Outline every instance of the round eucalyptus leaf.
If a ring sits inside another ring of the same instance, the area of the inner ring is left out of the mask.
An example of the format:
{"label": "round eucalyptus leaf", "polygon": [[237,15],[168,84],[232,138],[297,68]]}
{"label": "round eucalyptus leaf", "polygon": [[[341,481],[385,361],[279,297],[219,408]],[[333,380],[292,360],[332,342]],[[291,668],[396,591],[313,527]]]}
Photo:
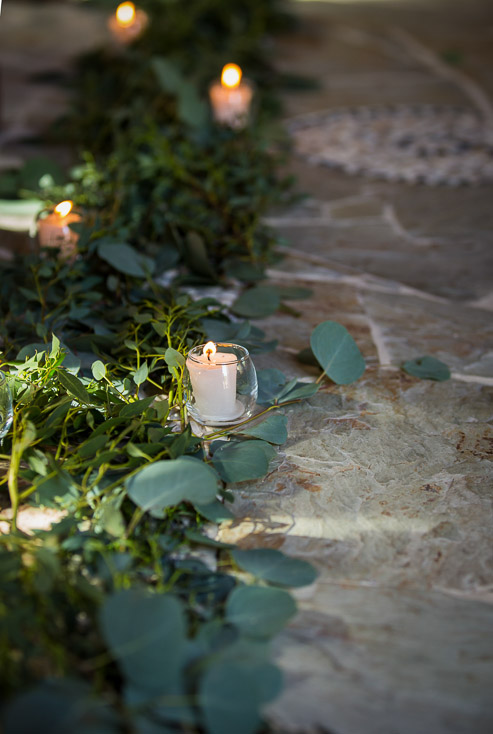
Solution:
{"label": "round eucalyptus leaf", "polygon": [[212,501],[214,502],[204,505],[195,502],[194,504],[195,509],[204,517],[212,523],[219,523],[228,520],[234,519],[233,513],[223,504],[217,500]]}
{"label": "round eucalyptus leaf", "polygon": [[185,362],[185,358],[180,352],[170,347],[166,351],[164,357],[167,364],[171,367],[180,367],[184,366]]}
{"label": "round eucalyptus leaf", "polygon": [[98,381],[102,380],[106,375],[106,368],[103,362],[98,360],[93,363],[91,368],[94,379]]}
{"label": "round eucalyptus leaf", "polygon": [[252,684],[257,690],[258,702],[265,703],[277,697],[282,689],[282,674],[278,667],[270,662],[271,654],[270,642],[265,639],[256,639],[240,637],[223,648],[220,654],[220,661],[237,664],[241,661],[241,668],[252,676]]}
{"label": "round eucalyptus leaf", "polygon": [[431,356],[426,355],[406,362],[402,365],[402,369],[409,374],[422,379],[428,379],[438,381],[444,381],[449,379],[451,375],[449,367],[443,362]]}
{"label": "round eucalyptus leaf", "polygon": [[273,403],[282,388],[287,382],[286,377],[281,371],[275,368],[268,368],[257,371],[258,387],[258,403],[264,405]]}
{"label": "round eucalyptus leaf", "polygon": [[103,636],[113,655],[117,660],[127,680],[139,688],[162,692],[173,689],[180,677],[186,654],[186,634],[185,621],[181,603],[174,597],[168,594],[149,593],[143,590],[131,589],[116,592],[105,600],[100,613],[100,623]]}
{"label": "round eucalyptus leaf", "polygon": [[273,314],[280,307],[280,297],[278,289],[271,287],[273,286],[257,286],[243,292],[232,305],[232,311],[238,315],[248,318],[261,318]]}
{"label": "round eucalyptus leaf", "polygon": [[294,599],[286,592],[277,588],[253,586],[243,586],[235,589],[228,598],[226,609],[226,618],[239,629],[242,634],[254,638],[267,638],[276,635],[296,612],[297,608]]}
{"label": "round eucalyptus leaf", "polygon": [[286,442],[288,436],[287,431],[287,417],[281,414],[269,415],[264,421],[257,425],[245,428],[241,432],[247,435],[253,436],[271,443],[280,445]]}
{"label": "round eucalyptus leaf", "polygon": [[231,662],[224,662],[213,666],[208,669],[201,682],[199,693],[199,705],[202,710],[207,733],[214,734],[254,734],[258,731],[261,722],[260,713],[260,702],[258,698],[257,688],[251,674],[239,665]]}
{"label": "round eucalyptus leaf", "polygon": [[212,458],[212,463],[223,480],[229,483],[241,482],[262,477],[267,473],[269,458],[266,454],[266,448],[271,448],[266,442],[258,440],[227,442],[216,450]]}
{"label": "round eucalyptus leaf", "polygon": [[365,369],[365,361],[358,347],[346,328],[337,322],[326,321],[316,326],[312,333],[310,340],[311,349],[326,375],[337,384],[349,384],[360,378]]}
{"label": "round eucalyptus leaf", "polygon": [[83,681],[58,679],[44,682],[22,694],[10,702],[3,711],[2,722],[2,734],[68,734],[83,734],[89,731],[93,731],[99,734],[116,734],[121,730],[117,716],[109,707],[96,700],[88,686]]}
{"label": "round eucalyptus leaf", "polygon": [[213,469],[202,461],[181,457],[173,460],[158,461],[152,464],[148,464],[126,482],[126,487],[129,497],[143,510],[156,517],[162,517],[164,508],[178,504],[183,501],[205,505],[214,501],[218,488],[218,478]]}
{"label": "round eucalyptus leaf", "polygon": [[140,385],[145,382],[148,376],[148,367],[146,362],[143,362],[139,368],[133,373],[133,379],[136,385]]}
{"label": "round eucalyptus leaf", "polygon": [[242,569],[267,582],[289,587],[301,587],[313,583],[317,576],[316,569],[309,563],[303,560],[288,557],[278,550],[265,548],[266,549],[234,550],[231,554],[238,566]]}

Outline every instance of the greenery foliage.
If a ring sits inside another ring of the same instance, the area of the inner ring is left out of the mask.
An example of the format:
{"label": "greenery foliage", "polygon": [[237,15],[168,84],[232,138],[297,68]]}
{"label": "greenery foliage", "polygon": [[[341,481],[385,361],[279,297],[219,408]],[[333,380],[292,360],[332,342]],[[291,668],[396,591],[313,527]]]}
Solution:
{"label": "greenery foliage", "polygon": [[[192,0],[185,5],[169,0],[142,0],[152,19],[145,36],[128,49],[101,53],[81,61],[77,77],[68,81],[76,91],[73,111],[55,130],[64,141],[76,140],[87,148],[68,182],[54,163],[41,158],[0,179],[1,196],[25,198],[4,203],[32,215],[43,206],[71,197],[84,212],[84,224],[73,225],[79,236],[76,258],[67,260],[54,248],[4,265],[0,303],[0,340],[14,400],[13,422],[0,450],[5,472],[0,483],[11,502],[10,532],[0,535],[0,676],[8,699],[3,718],[4,733],[145,734],[192,732],[255,734],[262,726],[262,706],[281,691],[281,673],[270,661],[269,641],[297,611],[288,589],[312,583],[317,575],[310,565],[270,549],[241,550],[215,539],[215,524],[230,519],[235,484],[265,476],[287,438],[287,419],[278,409],[315,394],[319,385],[288,379],[276,368],[258,372],[261,418],[203,437],[193,434],[184,410],[183,375],[187,350],[206,339],[238,341],[254,352],[272,348],[259,327],[243,320],[260,318],[307,294],[303,289],[276,289],[263,284],[265,266],[275,260],[273,235],[261,224],[261,215],[286,192],[287,183],[276,180],[271,142],[262,126],[240,132],[217,128],[209,121],[203,101],[206,82],[231,58],[246,66],[262,90],[280,82],[269,65],[265,34],[287,21],[276,0]],[[361,371],[361,356],[339,325],[326,322],[312,336],[312,349],[326,375],[339,382],[346,368],[354,380]],[[193,298],[177,286],[218,282],[224,275],[249,285],[229,310],[212,297]],[[52,514],[52,528],[27,533],[18,527],[19,508],[28,504]],[[323,345],[328,330],[340,338],[334,353]],[[112,11],[116,3],[95,3]]]}

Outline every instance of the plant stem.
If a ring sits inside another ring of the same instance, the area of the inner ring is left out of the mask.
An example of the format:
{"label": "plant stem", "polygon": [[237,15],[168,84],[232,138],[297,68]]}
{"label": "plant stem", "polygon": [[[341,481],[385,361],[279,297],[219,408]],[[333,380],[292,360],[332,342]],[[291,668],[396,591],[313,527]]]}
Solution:
{"label": "plant stem", "polygon": [[134,512],[125,533],[125,538],[129,538],[134,531],[137,525],[140,521],[144,514],[144,511],[137,507]]}

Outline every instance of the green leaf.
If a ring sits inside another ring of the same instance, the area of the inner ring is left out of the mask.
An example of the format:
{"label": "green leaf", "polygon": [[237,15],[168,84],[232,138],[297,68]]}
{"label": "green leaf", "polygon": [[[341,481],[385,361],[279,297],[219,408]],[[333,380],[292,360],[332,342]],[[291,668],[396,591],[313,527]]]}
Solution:
{"label": "green leaf", "polygon": [[134,317],[135,322],[141,324],[143,324],[151,322],[153,318],[153,314],[149,312],[143,312],[141,313],[137,313]]}
{"label": "green leaf", "polygon": [[278,289],[271,286],[259,285],[243,292],[233,304],[231,310],[238,315],[249,318],[261,318],[273,314],[280,307],[280,297]]}
{"label": "green leaf", "polygon": [[326,321],[316,326],[311,335],[310,344],[313,352],[323,370],[331,380],[338,384],[349,384],[360,378],[365,369],[365,361],[358,347],[346,328],[337,322]]}
{"label": "green leaf", "polygon": [[101,449],[105,446],[108,441],[108,435],[98,435],[92,437],[83,443],[78,447],[78,451],[79,455],[83,458],[91,458]]}
{"label": "green leaf", "polygon": [[216,548],[227,549],[231,549],[236,546],[230,544],[221,542],[207,536],[195,529],[190,528],[185,530],[185,536],[187,539],[189,541],[196,544]]}
{"label": "green leaf", "polygon": [[152,67],[159,83],[163,91],[176,95],[178,94],[182,86],[186,81],[183,75],[176,65],[170,61],[162,57],[154,57],[151,62]]}
{"label": "green leaf", "polygon": [[147,511],[154,517],[162,517],[164,509],[184,501],[206,505],[215,499],[218,488],[218,477],[211,467],[200,461],[192,458],[181,457],[174,460],[158,461],[153,464],[145,466],[142,470],[126,481],[126,488],[129,496],[142,510]]}
{"label": "green leaf", "polygon": [[284,374],[280,371],[276,369],[266,369],[257,371],[258,385],[258,397],[257,402],[261,405],[271,405],[280,404],[294,400],[303,399],[311,397],[318,391],[319,387],[316,383],[308,383],[299,381],[295,378],[287,382]]}
{"label": "green leaf", "polygon": [[265,451],[266,446],[270,448],[269,444],[259,440],[248,440],[246,441],[234,441],[228,442],[216,450],[212,458],[212,462],[221,477],[225,482],[232,483],[240,482],[259,478],[265,475],[268,470],[268,458]]}
{"label": "green leaf", "polygon": [[151,594],[144,591],[134,589],[120,591],[107,598],[101,610],[100,619],[103,636],[126,678],[138,688],[159,692],[165,692],[175,687],[184,663],[186,642],[184,614],[180,602],[170,594]]}
{"label": "green leaf", "polygon": [[319,385],[315,382],[309,383],[300,381],[296,381],[291,387],[280,395],[277,400],[278,400],[279,405],[292,400],[307,399],[311,397],[317,393],[319,389]]}
{"label": "green leaf", "polygon": [[9,701],[2,713],[2,734],[69,734],[80,734],[91,731],[95,734],[117,734],[121,729],[117,715],[101,701],[96,699],[88,685],[78,680],[61,680],[51,679],[40,684]]}
{"label": "green leaf", "polygon": [[259,730],[261,722],[260,713],[260,705],[257,684],[251,673],[233,662],[225,662],[214,665],[208,669],[202,679],[199,691],[199,704],[203,712],[207,733],[212,734],[254,734]]}
{"label": "green leaf", "polygon": [[286,377],[280,370],[273,368],[257,370],[258,388],[258,398],[257,402],[262,405],[271,404],[279,393],[281,389],[286,383]]}
{"label": "green leaf", "polygon": [[226,606],[226,619],[237,627],[243,635],[254,638],[268,638],[276,635],[295,614],[297,610],[294,599],[286,592],[277,588],[253,586],[242,586],[233,590],[228,599]]}
{"label": "green leaf", "polygon": [[149,397],[126,404],[121,408],[119,415],[121,417],[129,418],[142,415],[149,407],[153,402],[155,400],[155,396],[149,396]]}
{"label": "green leaf", "polygon": [[239,567],[258,578],[270,583],[290,587],[300,587],[308,585],[314,582],[317,576],[317,572],[311,564],[303,560],[288,557],[278,550],[265,548],[267,549],[235,550],[231,554]]}
{"label": "green leaf", "polygon": [[98,360],[93,363],[91,368],[94,379],[98,381],[102,380],[106,375],[106,368],[103,362]]}
{"label": "green leaf", "polygon": [[244,282],[255,282],[266,278],[265,269],[261,266],[247,261],[233,260],[224,268],[229,277],[235,278]]}
{"label": "green leaf", "polygon": [[146,362],[143,362],[139,368],[135,371],[133,375],[133,379],[136,385],[140,385],[145,382],[148,376],[148,367]]}
{"label": "green leaf", "polygon": [[409,374],[422,379],[428,379],[438,381],[444,381],[449,379],[451,375],[449,367],[444,363],[436,358],[426,355],[406,362],[402,365],[402,369]]}
{"label": "green leaf", "polygon": [[271,656],[269,640],[259,639],[254,640],[250,638],[239,637],[236,641],[221,650],[220,655],[221,662],[228,662],[241,665],[241,669],[252,675],[252,685],[256,689],[258,702],[265,703],[275,698],[282,691],[282,673],[276,666],[269,662]]}
{"label": "green leaf", "polygon": [[63,471],[53,476],[48,475],[35,484],[36,490],[35,495],[36,503],[42,506],[55,507],[59,506],[58,497],[62,502],[66,499],[77,496],[77,491],[69,474]]}
{"label": "green leaf", "polygon": [[53,332],[52,337],[52,345],[51,349],[50,356],[51,359],[55,358],[59,355],[60,349],[60,342],[56,335]]}
{"label": "green leaf", "polygon": [[83,386],[80,380],[75,376],[63,369],[58,369],[57,373],[59,381],[64,388],[82,404],[87,405],[94,405],[94,399]]}
{"label": "green leaf", "polygon": [[210,522],[219,524],[221,522],[234,519],[233,513],[222,503],[218,500],[215,500],[207,505],[203,505],[195,502],[194,506],[197,511]]}
{"label": "green leaf", "polygon": [[313,293],[313,290],[303,287],[280,287],[280,294],[281,300],[303,300],[311,297]]}
{"label": "green leaf", "polygon": [[279,414],[269,416],[261,423],[254,426],[241,429],[241,433],[255,437],[271,443],[280,445],[286,442],[288,436],[287,431],[287,420],[286,416]]}
{"label": "green leaf", "polygon": [[185,259],[188,266],[194,273],[213,281],[217,281],[217,275],[210,261],[204,239],[201,235],[193,231],[188,231],[185,243]]}
{"label": "green leaf", "polygon": [[102,506],[98,519],[102,527],[106,532],[114,537],[121,537],[125,531],[125,525],[123,517],[119,507],[119,500],[114,500],[106,501]]}
{"label": "green leaf", "polygon": [[152,274],[154,270],[154,264],[151,259],[139,253],[131,246],[125,243],[121,243],[101,242],[98,246],[97,251],[99,256],[118,271],[131,276],[143,278],[148,274]]}
{"label": "green leaf", "polygon": [[76,356],[64,345],[63,347],[65,354],[63,361],[63,365],[64,369],[72,374],[77,375],[80,369],[81,363],[80,358]]}
{"label": "green leaf", "polygon": [[155,395],[155,400],[153,406],[154,410],[156,411],[157,419],[162,422],[167,418],[169,414],[170,408],[168,400],[164,399],[158,400]]}
{"label": "green leaf", "polygon": [[195,86],[186,80],[181,86],[178,93],[178,116],[181,121],[193,127],[198,128],[202,127],[206,124],[208,116],[208,108],[207,104],[200,96]]}
{"label": "green leaf", "polygon": [[168,366],[177,368],[181,367],[185,365],[185,358],[180,352],[170,347],[166,351],[164,357],[166,362]]}
{"label": "green leaf", "polygon": [[149,461],[150,457],[148,453],[146,453],[139,447],[134,444],[130,441],[126,445],[126,450],[129,456],[136,458],[143,458]]}

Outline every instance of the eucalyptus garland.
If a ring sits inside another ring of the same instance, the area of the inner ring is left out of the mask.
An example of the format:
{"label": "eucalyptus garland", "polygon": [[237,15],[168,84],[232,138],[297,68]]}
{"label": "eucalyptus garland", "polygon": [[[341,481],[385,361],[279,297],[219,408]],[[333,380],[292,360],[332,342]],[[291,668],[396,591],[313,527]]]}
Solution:
{"label": "eucalyptus garland", "polygon": [[[260,417],[204,438],[194,434],[184,412],[183,377],[186,352],[205,338],[239,340],[253,352],[268,348],[261,330],[243,319],[257,318],[306,293],[297,289],[274,289],[262,283],[265,265],[274,260],[274,237],[260,223],[261,214],[285,193],[287,184],[276,180],[271,144],[258,128],[235,133],[211,125],[203,101],[204,84],[221,60],[250,64],[262,88],[275,81],[263,43],[266,31],[286,20],[275,1],[192,0],[188,4],[151,0],[142,4],[153,18],[147,34],[130,49],[81,61],[73,112],[59,127],[65,138],[86,144],[83,161],[66,180],[52,163],[36,161],[0,180],[3,195],[39,196],[46,205],[70,196],[85,210],[76,259],[67,262],[55,249],[4,265],[0,299],[3,363],[14,398],[13,422],[1,448],[5,472],[0,484],[10,500],[10,532],[0,535],[0,673],[8,700],[3,719],[4,733],[60,731],[148,734],[190,732],[254,734],[262,729],[262,707],[281,691],[281,672],[270,661],[269,643],[297,610],[287,589],[312,583],[317,575],[311,565],[271,549],[242,550],[214,540],[216,524],[230,519],[235,484],[264,477],[287,437],[286,418],[278,408],[314,395],[319,384],[288,380],[278,369],[259,371]],[[351,380],[362,374],[361,356],[346,331],[329,324],[313,336],[312,351],[325,373],[341,383],[344,361],[353,365]],[[177,288],[185,282],[217,282],[224,275],[252,286],[228,309],[212,297],[195,300]],[[19,526],[20,511],[28,504],[56,513],[57,520],[49,530],[26,533]],[[171,283],[170,270],[176,274],[173,287],[157,284],[164,273]],[[333,349],[324,348],[327,328],[334,338]]]}

